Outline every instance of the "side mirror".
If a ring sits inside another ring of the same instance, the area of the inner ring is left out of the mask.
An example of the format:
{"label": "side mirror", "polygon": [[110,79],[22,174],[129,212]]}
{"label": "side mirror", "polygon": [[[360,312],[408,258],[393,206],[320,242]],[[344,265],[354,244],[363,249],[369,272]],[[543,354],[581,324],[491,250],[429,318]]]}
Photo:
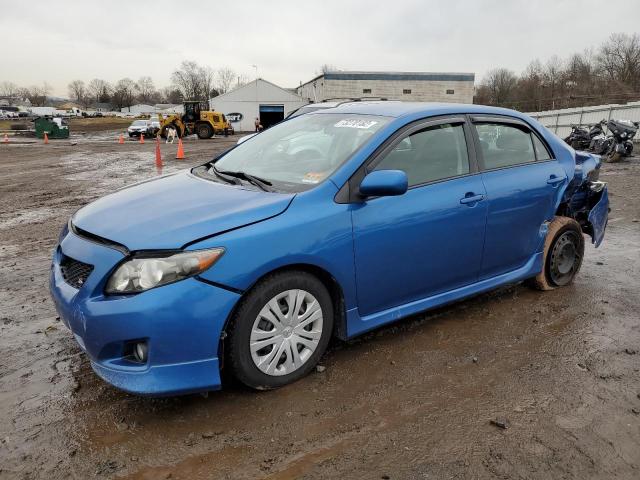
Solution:
{"label": "side mirror", "polygon": [[365,176],[360,185],[359,190],[360,194],[365,197],[376,196],[397,196],[406,193],[408,186],[408,179],[406,173],[400,170],[380,170],[372,172]]}

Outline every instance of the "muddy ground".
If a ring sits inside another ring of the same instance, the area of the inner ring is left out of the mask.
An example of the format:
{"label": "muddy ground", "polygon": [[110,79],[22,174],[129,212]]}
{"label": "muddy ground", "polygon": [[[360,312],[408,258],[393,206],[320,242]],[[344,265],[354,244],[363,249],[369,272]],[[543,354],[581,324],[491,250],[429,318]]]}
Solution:
{"label": "muddy ground", "polygon": [[[76,137],[74,147],[66,140],[45,145],[0,145],[0,478],[248,479],[257,478],[468,479],[555,479],[640,479],[640,160],[605,166],[602,178],[610,183],[612,209],[606,240],[598,251],[588,246],[581,274],[573,286],[543,294],[518,284],[396,324],[347,343],[334,342],[321,363],[327,368],[276,392],[255,393],[230,382],[221,393],[149,400],[122,393],[99,380],[57,316],[46,289],[50,258],[60,227],[77,208],[101,195],[133,181],[156,175],[152,143],[116,145],[116,131]],[[185,141],[187,161],[174,161],[176,145],[162,146],[168,172],[201,162],[236,140],[218,138],[207,141]],[[506,430],[491,423],[507,421]]]}

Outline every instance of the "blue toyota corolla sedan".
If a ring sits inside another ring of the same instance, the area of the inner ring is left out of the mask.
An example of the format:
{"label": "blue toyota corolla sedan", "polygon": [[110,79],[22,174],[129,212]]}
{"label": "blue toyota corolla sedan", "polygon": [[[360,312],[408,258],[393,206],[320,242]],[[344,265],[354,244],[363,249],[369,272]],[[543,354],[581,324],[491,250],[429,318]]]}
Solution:
{"label": "blue toyota corolla sedan", "polygon": [[76,212],[62,231],[52,261],[50,287],[57,309],[99,376],[122,390],[145,395],[164,395],[220,389],[222,366],[250,388],[269,389],[289,384],[307,374],[321,358],[332,335],[346,339],[407,316],[506,284],[526,280],[543,291],[570,284],[582,264],[585,233],[597,247],[603,239],[608,213],[607,186],[598,180],[600,158],[574,151],[533,119],[514,111],[480,106],[386,102],[357,102],[300,116],[276,125],[205,164],[183,172],[133,185],[93,202]]}

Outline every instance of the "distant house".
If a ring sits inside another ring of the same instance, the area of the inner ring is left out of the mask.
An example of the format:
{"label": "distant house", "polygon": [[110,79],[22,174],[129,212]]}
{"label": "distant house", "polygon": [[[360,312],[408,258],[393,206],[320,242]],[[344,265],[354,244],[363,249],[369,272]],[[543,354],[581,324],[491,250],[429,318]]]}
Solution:
{"label": "distant house", "polygon": [[112,111],[114,107],[112,103],[106,102],[98,102],[91,105],[90,109],[95,111],[98,112],[107,112]]}
{"label": "distant house", "polygon": [[183,104],[155,104],[155,113],[167,114],[178,113],[183,113]]}
{"label": "distant house", "polygon": [[156,112],[155,106],[143,104],[138,104],[128,107],[124,107],[119,110],[123,113],[131,113],[137,115],[150,115]]}
{"label": "distant house", "polygon": [[29,99],[24,98],[16,96],[0,96],[0,106],[11,106],[26,107],[30,107],[31,103]]}
{"label": "distant house", "polygon": [[83,107],[79,104],[74,102],[65,102],[55,106],[60,110],[72,110],[74,111],[79,110]]}

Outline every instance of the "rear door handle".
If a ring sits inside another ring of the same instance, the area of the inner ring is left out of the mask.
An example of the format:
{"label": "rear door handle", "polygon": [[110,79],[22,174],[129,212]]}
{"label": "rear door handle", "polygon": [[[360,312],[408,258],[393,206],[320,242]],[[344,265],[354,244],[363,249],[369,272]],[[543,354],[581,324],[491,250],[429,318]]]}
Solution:
{"label": "rear door handle", "polygon": [[482,193],[477,195],[471,192],[469,192],[464,197],[460,199],[460,203],[469,205],[470,204],[474,204],[478,202],[483,200],[485,197]]}
{"label": "rear door handle", "polygon": [[560,177],[553,175],[547,180],[547,184],[554,185],[554,186],[564,182],[565,178],[564,177]]}

